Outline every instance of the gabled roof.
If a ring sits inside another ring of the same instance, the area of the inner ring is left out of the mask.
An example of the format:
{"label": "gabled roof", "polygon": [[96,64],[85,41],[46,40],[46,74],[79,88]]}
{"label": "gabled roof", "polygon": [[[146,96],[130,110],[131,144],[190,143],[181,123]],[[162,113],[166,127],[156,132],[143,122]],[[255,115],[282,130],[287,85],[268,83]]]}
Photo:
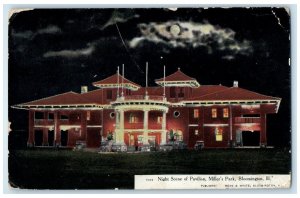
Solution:
{"label": "gabled roof", "polygon": [[200,85],[195,78],[188,76],[181,71],[179,67],[178,70],[178,71],[170,75],[165,77],[166,78],[162,78],[155,80],[156,83],[162,86],[165,84],[165,86],[186,86],[195,87],[199,87]]}
{"label": "gabled roof", "polygon": [[240,100],[281,100],[280,98],[269,96],[261,94],[251,91],[242,88],[236,87],[231,87],[226,89],[225,89],[212,93],[188,99],[190,101],[198,101],[196,100],[203,101],[221,101]]}
{"label": "gabled roof", "polygon": [[140,87],[141,86],[123,77],[123,76],[119,74],[115,74],[113,75],[108,77],[104,79],[93,83],[94,86],[101,88],[114,88],[121,87],[123,81],[124,88],[130,89],[133,90],[138,90]]}

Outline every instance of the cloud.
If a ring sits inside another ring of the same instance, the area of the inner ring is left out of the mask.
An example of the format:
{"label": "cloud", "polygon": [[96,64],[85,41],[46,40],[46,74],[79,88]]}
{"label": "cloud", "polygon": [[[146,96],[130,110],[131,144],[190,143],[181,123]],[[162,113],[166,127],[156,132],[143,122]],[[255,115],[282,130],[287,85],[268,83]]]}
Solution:
{"label": "cloud", "polygon": [[137,13],[136,15],[133,9],[120,10],[116,9],[117,10],[114,10],[111,16],[107,22],[102,26],[101,30],[103,30],[108,27],[117,23],[124,23],[131,19],[136,18],[140,17],[139,16]]}
{"label": "cloud", "polygon": [[160,23],[152,22],[147,24],[145,23],[139,24],[138,26],[140,30],[141,36],[136,37],[129,41],[129,47],[134,48],[139,47],[143,45],[145,41],[146,41],[158,44],[158,43],[163,44],[171,48],[196,48],[200,47],[207,48],[208,53],[213,53],[215,50],[220,51],[227,52],[233,54],[241,54],[246,55],[252,52],[252,48],[251,44],[248,40],[238,41],[235,37],[236,32],[229,28],[223,28],[219,26],[208,23],[183,22],[179,21],[167,21],[169,22]]}
{"label": "cloud", "polygon": [[93,45],[90,45],[89,47],[81,49],[74,50],[70,50],[52,51],[47,52],[42,56],[46,58],[54,57],[58,57],[73,58],[88,56],[92,54],[94,52],[95,48]]}
{"label": "cloud", "polygon": [[58,27],[53,25],[50,25],[45,28],[39,29],[37,30],[37,34],[54,34],[62,32],[60,31],[62,30]]}
{"label": "cloud", "polygon": [[12,30],[12,36],[18,38],[29,39],[33,39],[35,36],[45,34],[57,34],[62,32],[60,28],[58,26],[52,25],[48,25],[50,26],[36,30],[36,32],[35,32],[28,30],[20,32],[14,32],[16,31]]}

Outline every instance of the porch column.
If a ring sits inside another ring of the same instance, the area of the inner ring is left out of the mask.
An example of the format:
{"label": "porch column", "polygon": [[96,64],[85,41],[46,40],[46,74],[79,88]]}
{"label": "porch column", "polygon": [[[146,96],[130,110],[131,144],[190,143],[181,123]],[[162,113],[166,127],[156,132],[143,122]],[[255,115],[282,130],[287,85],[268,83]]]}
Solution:
{"label": "porch column", "polygon": [[143,130],[143,142],[144,146],[145,144],[149,144],[148,139],[148,115],[149,111],[148,110],[144,110],[144,115]]}
{"label": "porch column", "polygon": [[49,146],[48,139],[48,128],[43,128],[43,141],[42,145],[45,146]]}
{"label": "porch column", "polygon": [[54,112],[54,138],[55,146],[60,146],[61,144],[61,138],[60,123],[60,113],[58,112]]}
{"label": "porch column", "polygon": [[81,125],[80,123],[81,127],[81,139],[84,141],[88,140],[87,139],[87,113],[86,111],[82,111],[81,114]]}
{"label": "porch column", "polygon": [[124,110],[119,110],[118,113],[116,120],[117,120],[116,127],[117,128],[116,133],[116,143],[122,143],[123,145],[124,141]]}
{"label": "porch column", "polygon": [[29,126],[27,146],[30,147],[34,146],[34,112],[33,110],[29,110]]}
{"label": "porch column", "polygon": [[266,114],[264,113],[262,114],[260,114],[261,123],[260,124],[260,129],[261,127],[260,134],[260,146],[263,147],[267,146],[266,128]]}
{"label": "porch column", "polygon": [[166,111],[163,111],[162,126],[161,140],[161,144],[166,144]]}

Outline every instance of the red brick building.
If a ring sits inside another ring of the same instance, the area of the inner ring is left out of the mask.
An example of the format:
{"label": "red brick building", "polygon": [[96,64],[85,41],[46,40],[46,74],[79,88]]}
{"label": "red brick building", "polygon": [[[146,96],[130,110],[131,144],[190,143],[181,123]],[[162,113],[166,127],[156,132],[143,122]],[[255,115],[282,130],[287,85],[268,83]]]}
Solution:
{"label": "red brick building", "polygon": [[277,113],[281,99],[276,97],[267,96],[238,87],[238,83],[234,82],[233,88],[220,85],[200,85],[197,80],[186,75],[179,69],[175,73],[155,81],[158,86],[152,87],[143,87],[117,74],[92,84],[99,89],[88,92],[84,86],[81,93],[69,92],[13,106],[15,108],[25,109],[29,111],[29,129],[28,146],[59,146],[74,147],[77,141],[86,142],[87,147],[99,147],[101,142],[112,134],[115,144],[131,146],[140,146],[149,144],[162,145],[169,142],[172,136],[177,141],[182,141],[192,148],[197,141],[203,141],[206,147],[255,146],[267,146],[266,121],[267,114]]}

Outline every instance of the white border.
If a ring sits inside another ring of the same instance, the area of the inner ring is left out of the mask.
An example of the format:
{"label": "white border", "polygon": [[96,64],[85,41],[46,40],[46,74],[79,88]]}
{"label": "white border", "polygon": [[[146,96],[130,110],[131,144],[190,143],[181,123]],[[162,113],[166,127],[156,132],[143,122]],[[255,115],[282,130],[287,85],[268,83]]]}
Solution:
{"label": "white border", "polygon": [[[108,4],[94,5],[99,2],[95,0],[87,0],[75,1],[79,4],[71,4],[67,5],[66,3],[74,3],[74,1],[52,0],[45,0],[42,2],[47,3],[41,5],[39,0],[34,0],[26,1],[27,5],[22,4],[24,0],[4,0],[0,9],[0,14],[3,24],[1,32],[2,40],[1,38],[0,45],[3,46],[3,51],[0,56],[3,61],[3,81],[0,81],[3,88],[1,103],[0,111],[3,112],[3,119],[0,119],[0,124],[2,127],[3,138],[0,138],[0,143],[3,147],[4,151],[0,153],[3,160],[1,171],[3,171],[3,180],[0,179],[0,186],[7,182],[7,134],[4,132],[8,129],[8,124],[6,121],[8,117],[7,112],[8,103],[7,96],[7,56],[7,17],[8,9],[13,7],[18,8],[38,7],[41,8],[49,7],[56,8],[61,7],[66,8],[71,7],[75,8],[84,7],[175,7],[179,5],[182,7],[197,7],[202,5],[218,7],[219,6],[225,7],[264,6],[270,6],[294,4],[289,6],[291,10],[292,44],[292,106],[293,104],[292,113],[292,140],[294,141],[292,146],[293,164],[293,177],[292,189],[288,190],[274,190],[270,191],[266,190],[252,191],[254,190],[232,191],[179,191],[175,190],[169,191],[140,191],[136,192],[126,191],[76,191],[77,195],[71,195],[78,198],[83,193],[110,193],[125,194],[134,193],[137,195],[130,195],[130,197],[135,196],[139,196],[135,193],[141,194],[146,197],[153,197],[153,195],[144,195],[148,193],[160,193],[164,194],[169,193],[175,193],[179,195],[172,195],[172,197],[182,197],[182,193],[202,193],[228,194],[224,197],[233,197],[228,195],[234,193],[236,196],[241,196],[236,194],[241,193],[249,193],[249,195],[241,195],[244,197],[253,197],[253,193],[265,194],[272,193],[272,197],[282,197],[281,193],[296,193],[297,177],[296,162],[297,158],[295,152],[297,148],[295,141],[299,142],[299,136],[297,137],[296,133],[298,129],[296,123],[300,122],[297,116],[296,112],[300,112],[300,110],[297,104],[297,96],[298,98],[297,87],[298,83],[296,77],[298,76],[297,63],[297,45],[299,48],[299,41],[297,37],[299,30],[296,22],[299,21],[299,14],[297,17],[297,9],[298,1],[294,0],[288,0],[284,1],[280,0],[257,0],[247,1],[242,4],[240,0],[227,0],[225,5],[225,0],[205,0],[201,1],[201,5],[197,0],[187,0],[181,1],[177,0],[169,1],[164,1],[165,4],[161,4],[162,0],[145,0],[141,1],[133,0],[128,0],[124,5],[124,1],[116,0],[110,0]],[[22,192],[13,192],[16,193],[26,193],[22,197],[27,197],[38,196],[40,195],[28,195],[27,193],[59,193],[63,194],[68,193],[75,193],[74,191],[28,191]],[[6,184],[4,188],[4,193],[12,193]],[[90,197],[98,197],[100,196],[95,194]],[[14,5],[4,5],[6,4],[16,4]]]}

